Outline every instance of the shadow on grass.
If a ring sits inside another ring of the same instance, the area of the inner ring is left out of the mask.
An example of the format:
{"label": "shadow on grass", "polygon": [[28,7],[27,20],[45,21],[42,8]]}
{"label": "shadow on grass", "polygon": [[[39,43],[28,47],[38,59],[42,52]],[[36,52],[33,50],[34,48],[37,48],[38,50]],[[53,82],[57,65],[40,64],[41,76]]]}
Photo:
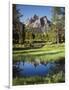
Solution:
{"label": "shadow on grass", "polygon": [[23,48],[19,47],[21,48],[13,48],[13,50],[24,50],[35,49],[42,48],[40,47],[29,47]]}

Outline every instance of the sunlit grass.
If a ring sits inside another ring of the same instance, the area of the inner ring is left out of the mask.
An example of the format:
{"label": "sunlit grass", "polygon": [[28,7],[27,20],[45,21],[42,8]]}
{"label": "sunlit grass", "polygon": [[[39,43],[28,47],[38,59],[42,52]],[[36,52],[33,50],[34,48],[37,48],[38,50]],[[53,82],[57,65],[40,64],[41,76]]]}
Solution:
{"label": "sunlit grass", "polygon": [[54,50],[52,51],[56,50],[54,51],[59,50],[64,50],[64,44],[55,44],[51,45],[45,45],[44,47],[36,49],[23,50],[14,50],[13,52],[14,54],[21,53],[28,53],[32,52],[32,53],[36,52],[45,51],[50,51]]}
{"label": "sunlit grass", "polygon": [[57,60],[64,57],[65,55],[65,53],[64,44],[55,44],[51,45],[45,45],[44,47],[37,49],[21,50],[14,50],[13,53],[13,60],[27,60],[30,61],[35,59],[33,58],[38,58],[38,59],[43,61],[44,59],[44,61]]}

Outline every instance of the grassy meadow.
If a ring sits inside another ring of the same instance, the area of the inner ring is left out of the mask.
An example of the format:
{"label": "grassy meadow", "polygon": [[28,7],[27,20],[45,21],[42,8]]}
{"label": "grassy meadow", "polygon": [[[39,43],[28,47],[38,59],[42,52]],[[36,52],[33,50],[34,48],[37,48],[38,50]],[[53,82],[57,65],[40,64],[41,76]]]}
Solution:
{"label": "grassy meadow", "polygon": [[[66,51],[64,50],[64,43],[62,44],[45,45],[45,46],[43,46],[42,48],[38,48],[38,49],[29,49],[29,50],[23,50],[22,48],[21,50],[13,50],[13,59],[15,61],[21,60],[21,61],[25,59],[26,60],[28,59],[28,61],[31,61],[34,60],[34,58],[37,58],[38,57],[40,61],[51,61],[51,60],[54,61],[54,60],[58,60],[64,57],[65,56],[65,53],[64,52]],[[28,56],[29,58],[27,58]],[[30,60],[29,58],[31,58]],[[26,57],[26,58],[25,57]]]}

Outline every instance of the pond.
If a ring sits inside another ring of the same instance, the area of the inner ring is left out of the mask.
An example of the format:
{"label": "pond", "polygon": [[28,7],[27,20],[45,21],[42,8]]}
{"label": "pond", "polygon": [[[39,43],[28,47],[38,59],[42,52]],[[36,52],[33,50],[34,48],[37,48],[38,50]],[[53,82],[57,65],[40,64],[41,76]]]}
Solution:
{"label": "pond", "polygon": [[50,73],[54,72],[54,71],[56,67],[56,63],[52,62],[47,63],[43,64],[45,63],[40,63],[36,64],[35,62],[27,62],[29,61],[25,62],[20,61],[13,64],[13,77],[17,77],[15,76],[20,77],[25,77],[38,76],[45,76],[49,74]]}

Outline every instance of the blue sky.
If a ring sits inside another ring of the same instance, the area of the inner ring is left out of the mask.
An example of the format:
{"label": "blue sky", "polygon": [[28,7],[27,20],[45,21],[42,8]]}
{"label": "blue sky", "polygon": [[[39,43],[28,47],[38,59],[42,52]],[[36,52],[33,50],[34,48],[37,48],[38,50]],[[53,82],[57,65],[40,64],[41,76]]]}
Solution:
{"label": "blue sky", "polygon": [[41,17],[42,16],[47,16],[48,19],[51,20],[52,14],[52,8],[54,7],[46,6],[42,6],[28,5],[22,5],[18,4],[17,7],[17,9],[20,9],[20,11],[23,16],[23,17],[20,18],[21,23],[22,22],[25,22],[27,19],[32,17],[33,15],[34,17],[34,13],[35,14]]}

